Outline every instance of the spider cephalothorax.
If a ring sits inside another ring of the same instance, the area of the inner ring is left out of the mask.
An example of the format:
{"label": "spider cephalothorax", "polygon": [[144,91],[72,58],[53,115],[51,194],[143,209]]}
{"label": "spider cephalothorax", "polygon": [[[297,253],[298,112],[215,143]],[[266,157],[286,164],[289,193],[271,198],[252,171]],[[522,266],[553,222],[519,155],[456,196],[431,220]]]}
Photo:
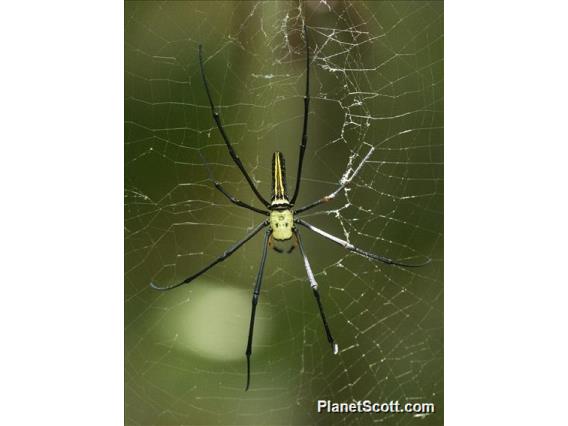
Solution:
{"label": "spider cephalothorax", "polygon": [[271,210],[270,214],[270,219],[269,219],[272,235],[274,239],[282,241],[288,240],[292,238],[294,226],[293,225],[293,214],[292,210],[288,209]]}
{"label": "spider cephalothorax", "polygon": [[271,203],[261,195],[232,146],[226,134],[211,96],[204,70],[201,44],[199,48],[199,62],[201,74],[213,118],[227,147],[229,154],[246,179],[252,190],[265,209],[258,208],[239,200],[226,191],[220,182],[214,179],[207,164],[211,180],[217,189],[232,203],[269,217],[256,226],[242,239],[238,241],[213,261],[195,273],[178,283],[168,287],[161,287],[153,283],[152,287],[158,290],[170,290],[190,282],[230,256],[263,229],[267,229],[265,233],[259,270],[257,275],[252,298],[252,307],[246,353],[247,363],[247,378],[245,391],[249,389],[250,381],[250,363],[256,308],[259,298],[268,246],[272,246],[278,252],[284,251],[274,245],[272,240],[281,241],[293,240],[292,247],[286,252],[290,253],[297,244],[303,260],[309,282],[317,304],[327,338],[334,354],[338,354],[338,347],[331,334],[324,312],[317,283],[303,246],[299,230],[295,225],[298,224],[352,252],[370,259],[393,265],[408,267],[421,266],[429,262],[413,264],[397,261],[359,249],[350,243],[319,229],[295,216],[310,209],[332,200],[348,186],[375,149],[371,149],[348,179],[344,179],[333,192],[313,202],[298,208],[294,207],[299,193],[303,161],[307,142],[307,135],[309,96],[309,66],[310,62],[307,31],[304,26],[304,33],[306,44],[306,89],[304,99],[304,117],[295,187],[292,197],[288,199],[284,156],[279,152],[274,152],[273,157],[272,175],[273,181]]}

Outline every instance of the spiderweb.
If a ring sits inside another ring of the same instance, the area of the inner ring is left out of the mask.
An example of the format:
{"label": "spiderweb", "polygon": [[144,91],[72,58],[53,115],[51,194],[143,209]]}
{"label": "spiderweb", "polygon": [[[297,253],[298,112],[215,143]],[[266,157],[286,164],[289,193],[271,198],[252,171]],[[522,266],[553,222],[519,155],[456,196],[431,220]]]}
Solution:
{"label": "spiderweb", "polygon": [[[443,6],[441,2],[126,2],[125,7],[125,405],[126,424],[441,424],[443,420],[442,260],[443,252]],[[288,187],[293,188],[302,126],[305,79],[305,41],[301,30],[303,21],[308,25],[312,60],[309,136],[298,207],[332,192],[343,179],[348,179],[369,153],[354,181],[334,201],[301,215],[307,222],[367,250],[396,259],[433,259],[423,268],[405,269],[368,261],[302,228],[303,241],[318,283],[332,332],[341,350],[337,356],[331,353],[299,253],[281,254],[269,252],[257,315],[253,349],[251,390],[245,393],[245,352],[252,290],[261,255],[261,235],[191,284],[163,294],[148,287],[151,280],[166,286],[178,282],[213,260],[264,218],[257,214],[233,205],[211,185],[202,157],[207,159],[216,178],[237,198],[260,207],[246,182],[232,162],[212,120],[199,73],[197,47],[202,42],[208,80],[228,135],[261,193],[269,198],[271,153],[279,149],[287,159]],[[436,414],[317,414],[317,399],[347,402],[361,400],[435,403]]]}

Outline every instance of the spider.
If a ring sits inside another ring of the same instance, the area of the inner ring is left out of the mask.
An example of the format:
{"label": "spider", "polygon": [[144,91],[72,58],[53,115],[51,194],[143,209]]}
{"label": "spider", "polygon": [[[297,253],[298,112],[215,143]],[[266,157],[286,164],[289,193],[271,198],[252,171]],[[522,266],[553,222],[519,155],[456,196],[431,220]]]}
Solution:
{"label": "spider", "polygon": [[[332,200],[350,183],[375,149],[371,148],[359,165],[348,178],[343,180],[333,192],[309,204],[295,209],[295,204],[300,190],[302,169],[307,142],[308,114],[310,98],[309,89],[309,80],[310,60],[307,28],[304,26],[303,31],[306,44],[306,86],[304,99],[304,112],[302,136],[299,151],[299,156],[295,187],[291,199],[288,193],[284,155],[278,151],[273,153],[272,162],[272,195],[269,203],[259,192],[234,149],[224,129],[218,112],[212,98],[205,73],[203,62],[202,45],[199,45],[198,53],[201,76],[209,103],[213,119],[235,164],[240,170],[254,193],[265,209],[260,209],[235,198],[214,178],[209,169],[209,178],[217,189],[233,204],[266,216],[265,220],[252,229],[246,236],[228,248],[210,264],[175,285],[163,288],[151,282],[151,288],[163,291],[171,290],[189,283],[229,257],[262,230],[265,229],[261,259],[253,293],[251,313],[246,351],[247,371],[245,391],[250,387],[251,356],[256,309],[259,298],[265,264],[269,247],[280,253],[291,253],[297,246],[302,257],[308,280],[317,304],[327,339],[334,355],[338,353],[339,349],[332,335],[325,315],[317,282],[313,273],[301,239],[300,231],[296,225],[299,225],[348,250],[364,257],[387,264],[405,267],[418,267],[429,263],[431,259],[419,264],[412,264],[393,260],[384,256],[365,251],[302,220],[297,215]],[[282,248],[288,242],[288,249]]]}

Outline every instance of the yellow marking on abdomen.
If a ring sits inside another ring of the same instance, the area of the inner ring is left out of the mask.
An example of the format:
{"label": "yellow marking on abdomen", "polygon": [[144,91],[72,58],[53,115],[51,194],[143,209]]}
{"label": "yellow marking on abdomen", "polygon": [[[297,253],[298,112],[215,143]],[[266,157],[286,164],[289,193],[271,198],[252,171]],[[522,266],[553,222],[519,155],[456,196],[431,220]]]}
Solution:
{"label": "yellow marking on abdomen", "polygon": [[280,151],[275,153],[274,170],[274,199],[285,199],[286,197],[282,169],[281,155]]}

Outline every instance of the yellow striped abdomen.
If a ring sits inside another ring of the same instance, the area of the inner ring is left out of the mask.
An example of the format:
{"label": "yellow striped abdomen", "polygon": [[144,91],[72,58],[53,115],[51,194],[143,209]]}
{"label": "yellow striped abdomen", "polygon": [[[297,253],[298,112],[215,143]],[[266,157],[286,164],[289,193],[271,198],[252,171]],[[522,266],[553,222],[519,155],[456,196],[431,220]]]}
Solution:
{"label": "yellow striped abdomen", "polygon": [[286,177],[285,162],[283,155],[279,151],[273,153],[272,172],[273,180],[271,205],[274,206],[285,205],[289,204],[287,189]]}

